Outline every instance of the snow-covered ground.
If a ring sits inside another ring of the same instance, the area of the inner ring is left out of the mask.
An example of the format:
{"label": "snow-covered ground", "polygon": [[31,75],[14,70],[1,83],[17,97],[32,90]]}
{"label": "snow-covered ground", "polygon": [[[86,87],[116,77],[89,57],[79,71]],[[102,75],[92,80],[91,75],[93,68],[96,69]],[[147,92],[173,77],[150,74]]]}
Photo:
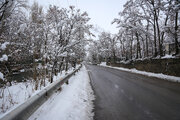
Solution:
{"label": "snow-covered ground", "polygon": [[129,72],[140,74],[152,77],[154,77],[166,80],[174,82],[180,82],[180,77],[173,76],[167,75],[160,73],[155,73],[143,71],[140,71],[134,68],[133,69],[129,69],[120,67],[116,67],[108,66],[106,64],[106,62],[103,62],[99,65],[102,66],[103,66],[111,68],[117,69]]}
{"label": "snow-covered ground", "polygon": [[31,120],[92,120],[94,115],[93,111],[92,113],[93,105],[94,95],[91,87],[89,77],[86,68],[83,66],[79,72],[74,76],[69,79],[69,83],[67,86],[65,83],[62,87],[62,90],[57,92],[53,95],[28,119]]}
{"label": "snow-covered ground", "polygon": [[103,66],[107,66],[106,63],[107,62],[101,62],[100,65]]}
{"label": "snow-covered ground", "polygon": [[[27,80],[27,82],[12,82],[12,86],[1,87],[0,90],[0,118],[6,113],[11,111],[23,103],[29,98],[35,95],[41,91],[43,89],[49,86],[50,84],[50,83],[47,78],[46,81],[46,87],[41,86],[41,87],[38,88],[38,90],[35,90],[35,82],[34,84],[33,80]],[[60,72],[62,73],[58,73],[58,75],[53,77],[53,81],[59,80],[61,77],[65,76],[65,71]],[[66,73],[69,73],[73,71],[73,69],[71,69]],[[0,75],[1,77],[1,73]]]}
{"label": "snow-covered ground", "polygon": [[161,58],[161,59],[174,58],[175,58],[175,56],[169,55],[166,54],[166,55]]}

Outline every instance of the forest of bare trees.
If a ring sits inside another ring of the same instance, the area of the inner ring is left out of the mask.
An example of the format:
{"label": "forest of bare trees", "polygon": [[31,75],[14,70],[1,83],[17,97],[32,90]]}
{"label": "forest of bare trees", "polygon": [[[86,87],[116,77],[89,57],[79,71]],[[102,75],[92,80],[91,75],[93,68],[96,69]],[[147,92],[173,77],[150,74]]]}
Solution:
{"label": "forest of bare trees", "polygon": [[172,54],[174,56],[179,56],[180,50],[179,44],[180,38],[180,1],[176,0],[129,0],[123,5],[124,9],[118,13],[119,17],[114,19],[111,24],[116,24],[119,31],[117,34],[112,34],[108,32],[102,32],[99,36],[99,40],[94,41],[90,50],[90,55],[92,60],[96,60],[98,62],[102,61],[113,62],[124,60],[146,59],[151,58],[161,58],[167,54],[165,49],[166,45],[172,44],[174,51]]}

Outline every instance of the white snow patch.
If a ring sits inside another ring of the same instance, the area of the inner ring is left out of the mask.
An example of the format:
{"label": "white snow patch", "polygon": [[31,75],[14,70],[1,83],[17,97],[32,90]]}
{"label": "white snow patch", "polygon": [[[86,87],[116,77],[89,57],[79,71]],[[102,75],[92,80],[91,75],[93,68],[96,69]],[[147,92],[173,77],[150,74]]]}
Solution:
{"label": "white snow patch", "polygon": [[0,79],[4,80],[4,76],[3,73],[0,72]]}
{"label": "white snow patch", "polygon": [[24,32],[24,31],[27,26],[26,24],[21,24],[19,29],[18,32]]}
{"label": "white snow patch", "polygon": [[12,86],[8,87],[9,86],[4,87],[3,86],[0,90],[1,91],[3,95],[1,95],[2,98],[0,100],[0,107],[1,105],[0,113],[0,117],[2,117],[4,113],[8,111],[13,109],[18,106],[33,95],[31,94],[34,93],[33,87],[32,83],[28,82],[25,83],[12,83]]}
{"label": "white snow patch", "polygon": [[23,69],[21,69],[20,72],[25,72],[25,70]]}
{"label": "white snow patch", "polygon": [[100,65],[105,66],[106,66],[106,62],[101,62]]}
{"label": "white snow patch", "polygon": [[9,42],[5,42],[1,45],[0,49],[5,50],[7,45],[9,44]]}
{"label": "white snow patch", "polygon": [[61,92],[56,92],[52,97],[48,99],[48,101],[43,104],[29,119],[30,120],[92,120],[94,115],[94,113],[92,113],[93,105],[92,100],[94,100],[94,96],[90,83],[89,77],[86,70],[84,66],[83,67],[75,76],[74,76],[69,79],[69,84],[67,85],[63,85],[62,88]]}
{"label": "white snow patch", "polygon": [[8,59],[8,57],[5,53],[0,59],[1,62],[9,60]]}
{"label": "white snow patch", "polygon": [[162,59],[171,58],[175,58],[175,56],[169,55],[166,54],[166,55],[161,58]]}
{"label": "white snow patch", "polygon": [[100,65],[102,66],[111,68],[118,69],[124,71],[135,73],[145,75],[150,77],[154,77],[166,80],[174,82],[180,82],[180,77],[173,76],[167,75],[160,73],[155,73],[143,71],[136,70],[135,68],[131,69],[124,68],[120,67],[113,67],[105,65]]}

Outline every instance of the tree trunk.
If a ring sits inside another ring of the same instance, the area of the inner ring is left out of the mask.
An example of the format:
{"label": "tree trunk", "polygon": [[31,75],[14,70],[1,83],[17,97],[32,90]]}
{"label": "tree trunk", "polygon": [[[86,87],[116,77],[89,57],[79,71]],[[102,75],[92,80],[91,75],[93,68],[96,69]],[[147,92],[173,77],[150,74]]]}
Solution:
{"label": "tree trunk", "polygon": [[56,75],[55,71],[56,73],[55,68],[55,67],[57,63],[57,61],[55,61],[51,70],[52,70],[51,73],[50,83],[54,82],[53,81],[53,79],[54,73]]}
{"label": "tree trunk", "polygon": [[143,49],[142,52],[143,52],[142,56],[144,59],[145,55],[145,45],[143,37],[141,35]]}
{"label": "tree trunk", "polygon": [[[175,15],[176,13],[175,18],[175,35],[174,33],[175,37],[174,35],[175,39],[175,55],[178,55],[179,54],[179,50],[178,45],[179,47],[178,43],[179,45],[178,40],[178,11],[176,11]],[[178,0],[176,0],[176,3],[178,3]]]}
{"label": "tree trunk", "polygon": [[[164,26],[165,28],[167,25],[167,24],[169,17],[170,7],[169,7],[168,12],[168,14],[166,16]],[[162,31],[161,38],[161,43],[163,46],[164,40],[165,31]],[[171,1],[170,0],[169,5],[170,6],[171,5]],[[162,51],[163,53],[163,50]]]}
{"label": "tree trunk", "polygon": [[35,82],[35,90],[39,89],[38,88],[38,85],[37,72],[35,59],[35,55],[36,51],[33,56],[33,70],[34,68],[33,73],[33,78]]}
{"label": "tree trunk", "polygon": [[53,81],[54,69],[54,64],[51,70],[51,72],[50,83],[54,82]]}
{"label": "tree trunk", "polygon": [[132,32],[132,37],[130,43],[130,58],[132,61],[132,46],[133,38],[133,34]]}
{"label": "tree trunk", "polygon": [[66,59],[66,64],[65,69],[66,73],[68,70],[68,56]]}
{"label": "tree trunk", "polygon": [[122,57],[126,56],[125,55],[125,48],[123,43],[121,39],[120,41],[121,45],[121,49]]}
{"label": "tree trunk", "polygon": [[114,51],[113,49],[113,61],[115,64],[116,60],[115,49]]}
{"label": "tree trunk", "polygon": [[154,57],[158,56],[157,55],[157,51],[156,40],[156,25],[155,14],[154,17],[154,21],[153,25],[154,31]]}
{"label": "tree trunk", "polygon": [[64,58],[65,57],[63,57],[59,66],[59,72],[61,72],[63,64]]}
{"label": "tree trunk", "polygon": [[[141,55],[141,51],[139,39],[138,33],[136,31],[137,44],[137,50],[136,59],[138,59],[138,57],[141,57],[139,58],[143,57]],[[138,52],[139,54],[139,56],[138,56]]]}
{"label": "tree trunk", "polygon": [[156,22],[157,32],[158,37],[159,49],[159,55],[162,56],[162,45],[160,37],[160,31],[159,27],[158,18],[156,11],[155,10],[155,14],[156,18],[155,16],[156,20],[155,18]]}
{"label": "tree trunk", "polygon": [[[148,36],[146,34],[146,57],[150,56],[149,55],[148,44]],[[146,29],[148,33],[149,30],[149,22],[147,20],[147,28]]]}
{"label": "tree trunk", "polygon": [[152,4],[154,11],[153,9],[154,13],[153,15],[154,15],[153,23],[154,35],[154,57],[158,56],[157,55],[157,48],[156,41],[157,43],[156,34],[156,16],[157,18],[156,11],[155,4],[154,0],[150,1],[153,2],[150,4]]}

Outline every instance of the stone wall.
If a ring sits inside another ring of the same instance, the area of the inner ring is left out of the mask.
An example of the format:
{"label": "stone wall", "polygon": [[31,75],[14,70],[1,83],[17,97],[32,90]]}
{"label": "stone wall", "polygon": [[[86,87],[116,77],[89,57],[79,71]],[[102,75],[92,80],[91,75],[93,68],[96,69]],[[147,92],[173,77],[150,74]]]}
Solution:
{"label": "stone wall", "polygon": [[172,58],[170,59],[150,59],[142,60],[132,61],[128,63],[124,64],[126,63],[110,63],[106,64],[109,65],[118,67],[131,68],[129,69],[133,68],[136,68],[138,70],[144,71],[157,73],[161,73],[169,75],[178,76],[180,77],[180,58]]}

